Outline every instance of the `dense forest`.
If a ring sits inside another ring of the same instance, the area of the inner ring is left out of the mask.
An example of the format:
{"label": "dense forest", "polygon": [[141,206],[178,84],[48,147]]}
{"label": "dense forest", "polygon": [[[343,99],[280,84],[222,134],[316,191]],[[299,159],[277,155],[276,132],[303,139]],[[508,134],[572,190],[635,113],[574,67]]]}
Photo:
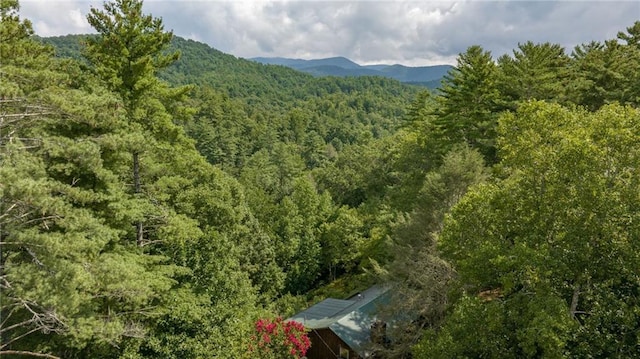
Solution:
{"label": "dense forest", "polygon": [[[327,296],[344,297],[377,282],[394,287],[389,305],[379,313],[389,324],[387,341],[371,348],[376,358],[549,358],[640,357],[640,21],[620,31],[615,39],[584,44],[568,51],[557,44],[523,42],[510,54],[496,58],[480,46],[469,47],[435,92],[378,77],[318,78],[280,66],[264,65],[224,54],[201,43],[176,37],[163,27],[162,20],[144,13],[142,0],[114,0],[91,10],[87,18],[97,34],[40,39],[27,19],[20,19],[18,0],[0,0],[0,356],[8,358],[254,358],[255,324],[264,318],[286,317]],[[268,357],[299,358],[285,350]]]}

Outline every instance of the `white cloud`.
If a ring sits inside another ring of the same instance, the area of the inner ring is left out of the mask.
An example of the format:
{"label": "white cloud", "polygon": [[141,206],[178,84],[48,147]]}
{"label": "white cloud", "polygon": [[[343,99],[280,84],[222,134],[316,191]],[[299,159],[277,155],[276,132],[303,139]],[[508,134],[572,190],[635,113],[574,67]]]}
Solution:
{"label": "white cloud", "polygon": [[74,28],[79,29],[84,29],[89,30],[90,26],[87,21],[86,16],[79,10],[81,9],[74,9],[69,11],[69,17]]}
{"label": "white cloud", "polygon": [[43,36],[56,36],[61,35],[92,32],[92,28],[87,22],[86,17],[91,5],[100,6],[101,2],[91,1],[85,1],[55,0],[51,1],[37,0],[20,1],[21,9],[21,16],[31,20],[33,24],[36,34]]}
{"label": "white cloud", "polygon": [[[166,29],[173,29],[175,34],[204,42],[220,50],[240,57],[271,56],[314,58],[333,56],[344,56],[361,63],[400,63],[412,65],[427,65],[439,63],[455,63],[456,54],[477,43],[497,56],[511,52],[520,41],[553,42],[565,46],[569,52],[575,45],[593,40],[601,41],[615,37],[616,33],[640,18],[640,2],[636,1],[408,1],[234,1],[227,0],[157,1],[147,0],[144,10],[164,19]],[[90,32],[90,28],[84,19],[91,5],[100,6],[101,2],[83,0],[27,0],[22,0],[22,14],[33,21],[36,32],[43,36]]]}

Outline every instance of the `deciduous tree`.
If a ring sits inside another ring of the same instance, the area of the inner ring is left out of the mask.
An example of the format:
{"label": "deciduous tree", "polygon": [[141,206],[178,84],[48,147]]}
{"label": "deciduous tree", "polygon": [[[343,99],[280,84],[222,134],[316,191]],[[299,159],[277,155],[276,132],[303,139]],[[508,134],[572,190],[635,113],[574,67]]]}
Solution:
{"label": "deciduous tree", "polygon": [[640,134],[640,112],[629,107],[609,105],[592,114],[584,110],[571,110],[539,101],[521,105],[517,113],[505,115],[501,120],[499,146],[502,160],[503,180],[476,187],[455,207],[445,225],[440,243],[445,257],[451,261],[458,274],[462,295],[456,300],[452,315],[440,330],[428,335],[420,349],[421,357],[491,356],[510,357],[567,357],[611,356],[632,357],[638,355],[638,290],[640,286],[639,258],[640,174],[638,170]]}

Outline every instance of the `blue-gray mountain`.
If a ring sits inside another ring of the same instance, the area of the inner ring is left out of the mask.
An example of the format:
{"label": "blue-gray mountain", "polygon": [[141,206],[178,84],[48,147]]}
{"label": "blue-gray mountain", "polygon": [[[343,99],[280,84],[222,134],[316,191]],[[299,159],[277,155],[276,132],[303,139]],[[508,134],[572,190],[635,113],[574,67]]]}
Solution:
{"label": "blue-gray mountain", "polygon": [[344,57],[334,57],[330,58],[309,60],[274,57],[258,57],[249,59],[263,64],[276,65],[280,65],[288,67],[317,76],[336,76],[340,77],[355,76],[380,76],[395,79],[405,83],[417,84],[432,88],[439,87],[441,79],[453,67],[449,65],[443,65],[416,67],[409,67],[401,65],[360,65]]}

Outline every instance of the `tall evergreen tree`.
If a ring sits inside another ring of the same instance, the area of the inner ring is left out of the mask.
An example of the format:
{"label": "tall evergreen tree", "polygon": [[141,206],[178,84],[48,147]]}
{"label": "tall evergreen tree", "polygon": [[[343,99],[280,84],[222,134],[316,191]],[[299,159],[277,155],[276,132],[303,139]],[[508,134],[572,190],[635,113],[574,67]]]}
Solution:
{"label": "tall evergreen tree", "polygon": [[560,45],[548,43],[536,44],[530,41],[518,45],[517,49],[513,51],[513,57],[506,55],[501,56],[498,60],[498,65],[500,70],[499,85],[501,99],[509,109],[515,110],[519,103],[536,99],[557,102],[564,101],[568,75],[569,58]]}
{"label": "tall evergreen tree", "polygon": [[640,49],[640,21],[636,21],[634,24],[626,29],[627,31],[626,33],[622,31],[618,32],[617,37],[620,40],[624,41],[626,44],[626,46],[632,46]]}
{"label": "tall evergreen tree", "polygon": [[573,102],[595,111],[606,104],[614,102],[632,105],[637,107],[640,103],[640,48],[637,44],[639,22],[628,28],[628,33],[618,32],[618,39],[607,40],[603,43],[595,42],[579,45],[573,50],[571,58],[570,77],[571,81],[568,86],[568,99]]}
{"label": "tall evergreen tree", "polygon": [[456,144],[465,143],[473,148],[477,148],[489,164],[496,162],[495,143],[495,130],[497,123],[497,113],[500,109],[499,102],[499,94],[497,86],[497,69],[489,51],[484,51],[480,46],[472,46],[464,53],[459,55],[456,66],[445,76],[443,80],[437,113],[438,117],[436,124],[439,128],[434,134],[439,140],[441,149],[435,148],[442,156]]}
{"label": "tall evergreen tree", "polygon": [[104,135],[118,125],[117,101],[72,62],[60,62],[52,58],[52,51],[30,38],[32,32],[29,22],[19,20],[17,1],[1,1],[2,18],[0,24],[2,59],[0,90],[2,113],[0,148],[0,278],[2,289],[0,293],[0,354],[9,356],[26,354],[52,358],[59,357],[95,356],[108,351],[123,338],[142,335],[144,331],[141,321],[145,307],[151,306],[158,293],[167,290],[172,282],[167,275],[172,269],[158,264],[158,257],[129,252],[118,244],[123,229],[117,219],[135,205],[124,194],[124,185],[109,166],[108,157],[118,154],[108,144],[111,139]]}
{"label": "tall evergreen tree", "polygon": [[[158,112],[157,102],[154,109],[154,102],[164,91],[167,98],[179,96],[188,88],[169,90],[156,76],[158,71],[169,66],[179,58],[179,53],[175,52],[167,54],[163,52],[168,46],[173,36],[172,32],[165,32],[161,19],[142,13],[142,0],[118,0],[104,3],[104,11],[93,7],[87,19],[97,32],[99,36],[87,38],[86,56],[93,66],[95,72],[104,82],[109,89],[120,95],[127,118],[128,132],[140,134],[138,138],[130,137],[130,150],[132,154],[132,173],[133,191],[137,196],[141,196],[143,187],[140,158],[152,140],[164,141],[177,130],[169,118]],[[135,224],[136,230],[136,243],[142,247],[145,243],[144,218],[140,218]]]}
{"label": "tall evergreen tree", "polygon": [[622,72],[625,80],[624,84],[625,90],[621,99],[620,102],[630,104],[636,107],[640,106],[640,21],[636,21],[633,25],[627,28],[627,33],[621,32],[617,33],[617,38],[624,42],[623,51],[623,62],[625,65]]}
{"label": "tall evergreen tree", "polygon": [[[82,70],[76,62],[52,59],[52,50],[30,39],[31,27],[17,17],[17,1],[3,1],[0,48],[3,54],[0,81],[2,120],[0,124],[0,233],[0,356],[31,354],[50,358],[181,357],[240,357],[257,311],[257,301],[273,297],[282,286],[282,275],[275,263],[269,237],[265,235],[247,207],[241,186],[225,174],[207,164],[181,129],[171,122],[181,114],[179,99],[182,89],[173,91],[151,76],[141,82],[155,84],[134,98],[104,79]],[[131,153],[140,148],[141,193],[131,190]],[[137,231],[130,225],[141,220],[146,222],[143,243],[130,240]]]}
{"label": "tall evergreen tree", "polygon": [[417,343],[426,328],[438,328],[443,320],[449,303],[448,294],[455,277],[455,271],[447,260],[443,259],[437,248],[438,238],[446,215],[455,204],[462,199],[469,188],[485,181],[488,177],[482,157],[477,151],[461,144],[445,155],[441,166],[427,173],[423,181],[423,186],[414,201],[414,210],[394,228],[393,259],[381,276],[393,287],[389,308],[381,313],[391,322],[395,321],[400,325],[394,325],[389,334],[395,341],[393,346],[376,348],[385,358],[410,358],[411,347]]}
{"label": "tall evergreen tree", "polygon": [[[244,201],[243,191],[238,184],[219,171],[211,168],[197,152],[183,130],[174,123],[177,117],[190,114],[180,104],[188,87],[172,89],[156,77],[157,72],[177,59],[177,53],[164,54],[172,33],[163,31],[162,20],[142,13],[142,1],[120,0],[105,4],[104,10],[93,9],[87,18],[100,34],[89,40],[86,53],[94,71],[109,88],[121,98],[125,124],[115,132],[125,144],[121,147],[133,156],[127,170],[119,173],[123,181],[133,179],[132,197],[140,204],[131,217],[135,225],[135,243],[147,253],[163,254],[181,267],[173,292],[163,293],[159,308],[163,315],[146,322],[153,330],[145,341],[130,342],[129,349],[143,356],[172,358],[199,357],[212,352],[221,357],[237,357],[242,349],[240,336],[254,312],[259,291],[263,300],[275,296],[282,285],[282,275],[275,263],[273,248],[269,238],[260,228]],[[227,266],[217,266],[206,261],[222,256]],[[235,303],[244,309],[240,315],[226,303]],[[175,315],[168,303],[178,304],[181,315]],[[222,345],[236,340],[234,346]],[[225,331],[236,333],[229,337]],[[238,320],[229,320],[234,314]]]}
{"label": "tall evergreen tree", "polygon": [[608,102],[621,97],[623,77],[619,68],[624,65],[620,62],[620,45],[614,41],[610,40],[603,44],[598,42],[592,42],[580,45],[575,48],[572,53],[571,72],[571,82],[568,96],[571,101],[595,111]]}

